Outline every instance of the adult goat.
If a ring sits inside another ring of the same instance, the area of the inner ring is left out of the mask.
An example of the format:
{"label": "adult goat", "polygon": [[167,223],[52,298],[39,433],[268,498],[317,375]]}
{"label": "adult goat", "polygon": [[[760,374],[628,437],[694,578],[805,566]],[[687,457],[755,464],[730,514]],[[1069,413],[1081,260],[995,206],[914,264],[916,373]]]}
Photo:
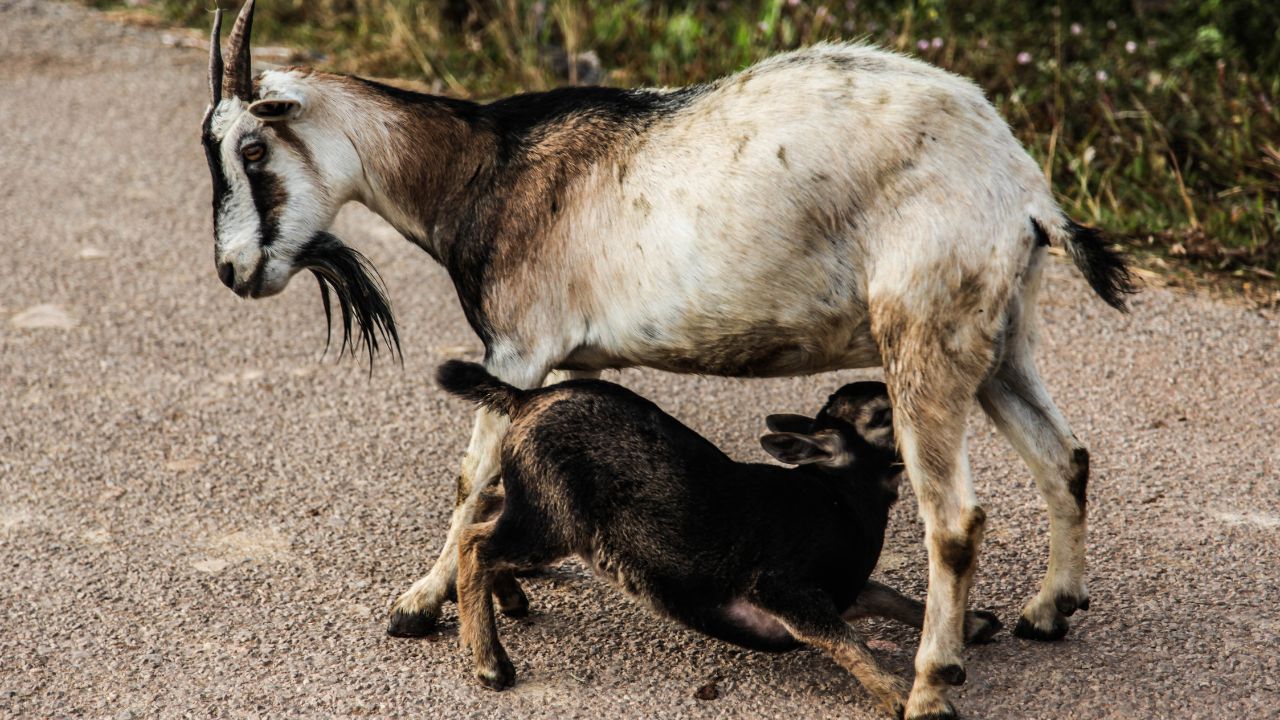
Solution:
{"label": "adult goat", "polygon": [[[251,75],[249,46],[254,3],[248,1],[231,33],[225,70],[215,21],[210,67],[211,101],[202,136],[212,175],[216,264],[222,281],[244,297],[279,293],[299,269],[310,269],[339,298],[346,337],[354,321],[372,355],[379,337],[398,343],[388,304],[363,258],[326,231],[341,205],[360,200],[449,269],[467,319],[485,345],[487,371],[521,389],[546,379],[632,366],[727,376],[782,376],[882,365],[895,409],[895,431],[923,517],[929,557],[927,607],[907,718],[951,716],[945,686],[964,680],[961,629],[986,517],[974,498],[966,452],[965,419],[975,397],[1028,463],[1049,506],[1050,562],[1040,591],[1025,607],[1014,633],[1037,639],[1060,639],[1067,630],[1066,616],[1089,603],[1084,578],[1085,508],[1088,456],[1047,393],[1033,364],[1034,306],[1046,245],[1064,246],[1099,296],[1118,309],[1132,286],[1123,262],[1095,232],[1068,221],[1055,203],[1043,175],[974,84],[924,63],[863,45],[821,45],[777,56],[717,82],[676,90],[567,89],[512,97],[485,104],[408,92],[361,79],[294,68]],[[472,521],[479,492],[495,479],[506,419],[481,410],[464,458],[450,533],[434,568],[395,602],[389,633],[407,635],[428,633],[456,579],[458,533]],[[508,608],[522,605],[518,584],[504,579]]]}

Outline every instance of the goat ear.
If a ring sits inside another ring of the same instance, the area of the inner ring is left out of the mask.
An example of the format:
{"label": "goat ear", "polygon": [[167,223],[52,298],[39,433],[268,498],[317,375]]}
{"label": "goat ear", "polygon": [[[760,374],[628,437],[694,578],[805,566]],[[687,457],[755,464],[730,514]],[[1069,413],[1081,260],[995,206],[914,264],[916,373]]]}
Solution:
{"label": "goat ear", "polygon": [[796,414],[771,414],[766,417],[766,425],[770,431],[777,433],[808,433],[812,428],[815,421],[811,418]]}
{"label": "goat ear", "polygon": [[847,452],[840,434],[826,430],[815,434],[785,432],[766,434],[760,440],[762,446],[768,453],[781,462],[795,465],[818,464],[830,467],[842,467],[850,463],[853,457]]}
{"label": "goat ear", "polygon": [[253,102],[247,109],[253,116],[265,122],[273,122],[293,119],[301,113],[302,105],[300,101],[292,98],[280,97],[272,97]]}

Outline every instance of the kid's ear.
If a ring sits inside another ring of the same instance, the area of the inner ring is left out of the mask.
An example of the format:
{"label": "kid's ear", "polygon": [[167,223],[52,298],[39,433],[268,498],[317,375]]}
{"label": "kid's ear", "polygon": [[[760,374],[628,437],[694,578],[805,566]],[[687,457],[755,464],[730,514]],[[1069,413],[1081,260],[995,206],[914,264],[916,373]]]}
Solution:
{"label": "kid's ear", "polygon": [[833,468],[846,466],[852,462],[852,455],[847,452],[842,437],[838,434],[828,429],[812,435],[792,432],[783,432],[767,434],[761,437],[760,442],[765,451],[781,462],[794,465],[815,464]]}
{"label": "kid's ear", "polygon": [[806,433],[812,429],[814,422],[812,418],[796,414],[771,414],[766,417],[766,425],[770,431],[777,433]]}
{"label": "kid's ear", "polygon": [[249,113],[260,120],[271,122],[293,119],[301,113],[302,105],[299,100],[286,97],[270,97],[253,102],[248,109]]}

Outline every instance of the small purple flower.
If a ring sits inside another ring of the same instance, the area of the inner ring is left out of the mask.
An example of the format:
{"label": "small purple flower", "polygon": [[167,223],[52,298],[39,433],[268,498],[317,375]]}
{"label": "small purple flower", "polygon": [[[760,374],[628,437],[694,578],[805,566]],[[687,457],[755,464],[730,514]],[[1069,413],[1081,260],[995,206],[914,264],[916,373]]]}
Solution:
{"label": "small purple flower", "polygon": [[917,43],[917,49],[922,52],[928,50],[930,46],[928,39],[920,39]]}
{"label": "small purple flower", "polygon": [[1105,83],[1109,78],[1109,74],[1104,70],[1098,70],[1095,75],[1096,80],[1101,83]]}
{"label": "small purple flower", "polygon": [[931,42],[932,49],[939,49],[943,47],[944,43],[943,39],[940,37],[934,37]]}
{"label": "small purple flower", "polygon": [[787,0],[787,6],[794,8],[801,4],[801,0]]}
{"label": "small purple flower", "polygon": [[1076,22],[1072,22],[1070,26],[1070,34],[1077,36],[1082,34],[1083,28],[1081,24]]}
{"label": "small purple flower", "polygon": [[1136,52],[1137,48],[1137,43],[1132,40],[1126,42],[1124,46],[1127,53],[1132,54]]}
{"label": "small purple flower", "polygon": [[983,49],[987,49],[989,45],[988,39],[984,38],[980,38],[977,43],[979,48]]}
{"label": "small purple flower", "polygon": [[1016,56],[1016,60],[1019,65],[1026,65],[1032,62],[1032,55],[1026,51],[1022,51]]}

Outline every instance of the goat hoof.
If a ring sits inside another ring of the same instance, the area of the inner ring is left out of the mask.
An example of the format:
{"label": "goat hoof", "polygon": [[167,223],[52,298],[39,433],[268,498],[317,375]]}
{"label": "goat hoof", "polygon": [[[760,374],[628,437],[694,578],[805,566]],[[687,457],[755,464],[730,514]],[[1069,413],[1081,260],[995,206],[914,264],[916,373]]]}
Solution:
{"label": "goat hoof", "polygon": [[971,644],[981,644],[988,643],[1004,626],[995,614],[989,611],[979,610],[970,613],[966,623],[966,643]]}
{"label": "goat hoof", "polygon": [[513,663],[508,658],[500,658],[493,667],[483,668],[477,668],[475,674],[478,681],[487,688],[496,691],[502,691],[512,686],[515,681],[515,671]]}
{"label": "goat hoof", "polygon": [[1089,610],[1089,598],[1086,596],[1082,598],[1064,594],[1055,597],[1054,604],[1057,610],[1063,615],[1068,617],[1074,614],[1078,610]]}
{"label": "goat hoof", "polygon": [[956,664],[948,664],[935,669],[932,674],[935,682],[956,686],[962,685],[966,680],[966,672],[962,665]]}
{"label": "goat hoof", "polygon": [[529,612],[529,600],[519,584],[513,577],[508,576],[506,582],[496,585],[494,589],[494,595],[498,608],[504,615],[514,618],[522,618],[527,616]]}
{"label": "goat hoof", "polygon": [[1042,629],[1024,617],[1020,618],[1012,633],[1016,637],[1024,639],[1040,641],[1059,641],[1068,633],[1069,625],[1065,617],[1060,614],[1055,614],[1048,629]]}
{"label": "goat hoof", "polygon": [[397,610],[391,614],[386,631],[389,636],[404,638],[417,638],[431,635],[435,629],[437,619],[435,615],[424,612],[409,612]]}
{"label": "goat hoof", "polygon": [[528,616],[529,612],[529,603],[526,597],[522,594],[517,598],[498,598],[498,609],[504,615],[511,618],[524,618]]}

